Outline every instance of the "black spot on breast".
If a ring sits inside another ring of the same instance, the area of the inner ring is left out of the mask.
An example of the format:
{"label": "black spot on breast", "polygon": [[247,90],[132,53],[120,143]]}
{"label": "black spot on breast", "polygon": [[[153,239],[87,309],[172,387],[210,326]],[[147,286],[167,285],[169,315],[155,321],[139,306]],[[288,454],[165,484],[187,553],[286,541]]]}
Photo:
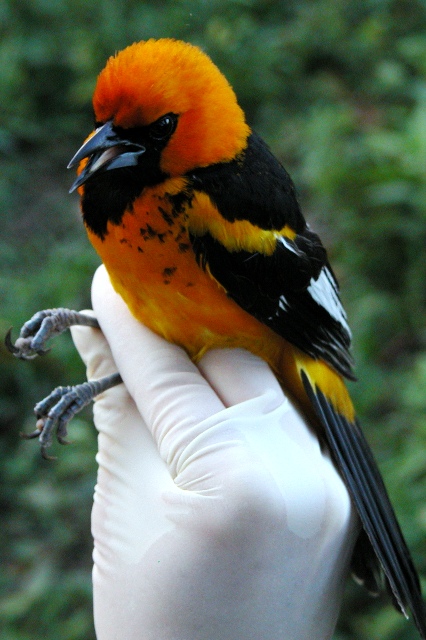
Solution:
{"label": "black spot on breast", "polygon": [[151,225],[147,224],[146,229],[147,233],[150,238],[152,238],[158,235],[158,233]]}
{"label": "black spot on breast", "polygon": [[176,272],[177,268],[178,267],[166,267],[163,271],[162,273],[163,277],[168,278],[170,277]]}
{"label": "black spot on breast", "polygon": [[189,243],[181,242],[179,242],[178,245],[178,249],[180,253],[186,253],[191,247]]}
{"label": "black spot on breast", "polygon": [[151,225],[147,224],[146,227],[141,227],[139,231],[144,240],[148,240],[156,237],[157,236],[157,232]]}
{"label": "black spot on breast", "polygon": [[165,242],[165,238],[167,234],[166,232],[160,232],[155,229],[151,225],[147,224],[146,226],[139,229],[140,234],[145,241],[151,240],[156,238],[159,242],[163,244]]}
{"label": "black spot on breast", "polygon": [[169,213],[163,208],[159,206],[158,209],[158,210],[160,213],[165,222],[170,226],[171,226],[174,224],[174,220],[172,215]]}
{"label": "black spot on breast", "polygon": [[174,219],[184,212],[187,208],[192,206],[192,201],[194,196],[193,192],[182,191],[174,195],[167,193],[165,194],[172,206],[172,215]]}

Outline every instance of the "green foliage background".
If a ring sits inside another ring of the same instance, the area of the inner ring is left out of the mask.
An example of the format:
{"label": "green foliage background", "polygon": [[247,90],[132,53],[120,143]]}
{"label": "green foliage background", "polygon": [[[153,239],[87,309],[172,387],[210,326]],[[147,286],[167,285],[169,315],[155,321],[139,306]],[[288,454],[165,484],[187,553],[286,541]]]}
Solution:
{"label": "green foliage background", "polygon": [[[202,45],[232,82],[251,124],[265,137],[295,179],[305,214],[329,248],[353,329],[359,382],[351,387],[362,422],[378,459],[418,567],[426,576],[426,397],[426,289],[426,2],[419,0],[326,0],[310,1],[246,0],[162,0],[89,3],[79,0],[0,0],[0,218],[0,332],[3,336],[11,324],[18,328],[36,309],[63,305],[81,309],[89,305],[90,278],[98,262],[80,223],[76,198],[67,194],[73,178],[64,168],[92,126],[90,100],[96,77],[109,55],[134,41],[150,37],[173,36]],[[33,430],[32,405],[56,385],[80,382],[85,374],[68,337],[58,340],[49,356],[29,364],[15,360],[0,346],[0,436],[1,526],[0,636],[8,640],[89,640],[94,637],[91,609],[91,564],[90,503],[96,476],[96,439],[89,412],[72,423],[73,446],[61,450],[57,463],[41,461],[37,445],[19,440],[18,432]],[[349,584],[335,640],[406,640],[418,637],[412,625],[403,620],[385,600],[372,600],[358,587]]]}

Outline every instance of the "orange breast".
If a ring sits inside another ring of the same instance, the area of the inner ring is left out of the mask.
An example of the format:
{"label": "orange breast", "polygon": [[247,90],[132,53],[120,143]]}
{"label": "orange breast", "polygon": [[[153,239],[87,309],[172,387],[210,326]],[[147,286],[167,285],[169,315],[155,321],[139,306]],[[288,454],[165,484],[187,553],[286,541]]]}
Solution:
{"label": "orange breast", "polygon": [[132,210],[125,213],[119,226],[109,223],[108,232],[104,240],[89,232],[90,239],[109,272],[113,285],[126,302],[133,314],[142,322],[167,339],[183,346],[195,360],[213,346],[245,346],[254,341],[266,343],[264,348],[271,353],[280,343],[280,339],[231,300],[221,286],[197,264],[186,227],[186,212],[176,213],[169,198],[173,191],[182,188],[179,180],[167,182],[162,189],[157,188],[148,190],[135,202]]}

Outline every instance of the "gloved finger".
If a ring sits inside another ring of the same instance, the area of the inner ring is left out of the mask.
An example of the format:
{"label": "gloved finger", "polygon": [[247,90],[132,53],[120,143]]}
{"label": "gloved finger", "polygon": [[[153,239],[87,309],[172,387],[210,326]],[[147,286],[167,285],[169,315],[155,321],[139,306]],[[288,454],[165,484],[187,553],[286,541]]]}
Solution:
{"label": "gloved finger", "polygon": [[123,384],[106,391],[94,404],[94,417],[99,433],[98,441],[99,447],[96,459],[99,466],[92,513],[92,531],[95,542],[94,558],[95,564],[94,581],[108,581],[108,575],[116,563],[137,563],[150,545],[172,528],[163,504],[162,494],[176,491],[175,486],[166,465],[160,456],[150,433],[143,421],[135,404]]}
{"label": "gloved finger", "polygon": [[273,414],[278,411],[280,415],[281,431],[286,431],[294,441],[315,455],[321,449],[317,438],[313,433],[306,419],[291,399],[286,395],[268,364],[256,356],[244,350],[238,349],[216,349],[208,352],[198,363],[198,367],[227,407],[247,404],[248,419],[250,420],[252,412],[256,411],[263,415],[271,416],[270,422],[274,423]]}
{"label": "gloved finger", "polygon": [[[110,348],[106,339],[102,332],[98,329],[90,327],[75,325],[70,328],[71,335],[75,346],[87,369],[87,379],[98,379],[104,376],[109,375],[117,371],[117,367],[113,359]],[[89,309],[82,312],[95,318],[94,311]]]}
{"label": "gloved finger", "polygon": [[271,392],[276,393],[280,402],[285,396],[276,377],[267,363],[257,356],[243,349],[214,349],[207,352],[201,359],[197,365],[203,375],[227,407],[235,405]]}
{"label": "gloved finger", "polygon": [[[92,533],[95,541],[94,556],[95,565],[94,574],[95,584],[108,582],[108,576],[116,562],[138,562],[147,547],[171,528],[161,499],[162,493],[175,491],[175,486],[166,465],[159,455],[151,435],[124,384],[120,384],[97,397],[94,406],[94,420],[99,434],[97,460],[99,466],[92,513]],[[76,326],[71,328],[74,342],[86,366],[89,379],[96,379],[117,371],[108,343],[100,330],[88,327]],[[95,315],[92,310],[86,310],[86,314]]]}

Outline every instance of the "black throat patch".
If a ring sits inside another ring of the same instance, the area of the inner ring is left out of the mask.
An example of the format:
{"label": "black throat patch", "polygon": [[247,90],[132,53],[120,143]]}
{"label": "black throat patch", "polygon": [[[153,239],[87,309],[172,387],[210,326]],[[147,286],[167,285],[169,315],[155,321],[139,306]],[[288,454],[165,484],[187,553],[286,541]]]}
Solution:
{"label": "black throat patch", "polygon": [[155,185],[165,180],[167,176],[154,166],[149,172],[145,167],[136,166],[116,169],[99,173],[85,183],[81,204],[84,222],[88,229],[102,240],[106,237],[108,222],[119,226],[126,210],[131,210],[133,203],[146,187]]}

